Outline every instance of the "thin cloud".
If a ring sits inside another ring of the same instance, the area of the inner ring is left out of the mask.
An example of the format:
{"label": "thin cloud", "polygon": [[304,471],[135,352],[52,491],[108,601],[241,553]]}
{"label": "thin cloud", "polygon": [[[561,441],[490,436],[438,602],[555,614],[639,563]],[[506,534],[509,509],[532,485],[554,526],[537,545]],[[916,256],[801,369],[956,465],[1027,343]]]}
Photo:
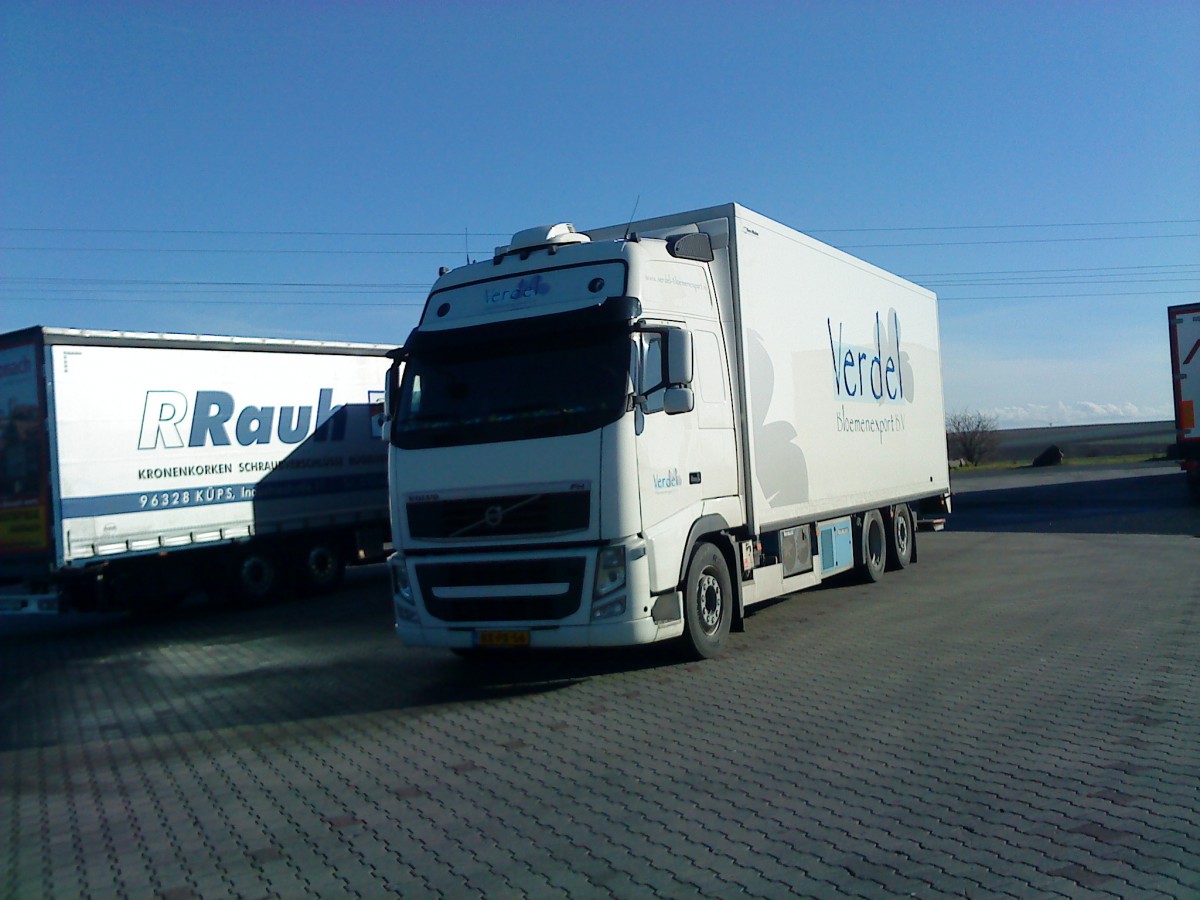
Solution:
{"label": "thin cloud", "polygon": [[1121,422],[1152,422],[1172,419],[1171,406],[1139,405],[1131,402],[1117,403],[1105,403],[1085,400],[1049,404],[1031,404],[998,407],[982,410],[987,414],[995,417],[1000,428],[1006,428],[1071,425],[1105,424]]}

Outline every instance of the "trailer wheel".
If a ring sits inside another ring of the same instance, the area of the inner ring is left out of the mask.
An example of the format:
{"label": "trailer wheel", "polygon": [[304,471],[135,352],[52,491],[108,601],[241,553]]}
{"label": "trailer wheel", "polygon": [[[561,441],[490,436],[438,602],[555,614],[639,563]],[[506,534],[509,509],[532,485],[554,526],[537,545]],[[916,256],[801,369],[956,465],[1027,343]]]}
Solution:
{"label": "trailer wheel", "polygon": [[858,570],[864,582],[872,583],[879,582],[882,578],[887,565],[887,551],[888,539],[882,516],[878,510],[871,510],[863,514],[859,539],[860,548]]}
{"label": "trailer wheel", "polygon": [[715,545],[705,542],[697,545],[688,566],[685,584],[685,644],[689,657],[697,660],[715,657],[722,649],[730,631],[734,599],[726,559]]}
{"label": "trailer wheel", "polygon": [[904,569],[914,561],[915,543],[915,530],[913,517],[909,504],[899,504],[893,508],[890,518],[889,541],[888,545],[889,567],[893,569]]}
{"label": "trailer wheel", "polygon": [[324,593],[334,590],[341,582],[345,567],[345,556],[335,540],[319,540],[306,546],[301,552],[297,561],[297,569],[302,589],[310,593]]}
{"label": "trailer wheel", "polygon": [[280,570],[275,554],[259,548],[246,551],[235,557],[234,583],[236,592],[240,599],[251,603],[261,602],[272,598],[280,587]]}

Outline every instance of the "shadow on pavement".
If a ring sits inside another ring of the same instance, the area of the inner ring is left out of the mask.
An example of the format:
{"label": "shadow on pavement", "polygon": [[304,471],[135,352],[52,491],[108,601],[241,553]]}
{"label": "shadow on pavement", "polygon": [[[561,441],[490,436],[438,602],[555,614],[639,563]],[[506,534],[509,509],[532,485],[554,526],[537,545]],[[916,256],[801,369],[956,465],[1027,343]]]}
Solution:
{"label": "shadow on pavement", "polygon": [[1200,537],[1200,507],[1190,502],[1183,479],[1160,474],[1101,480],[1071,481],[986,489],[978,481],[970,492],[955,493],[953,500],[954,511],[947,524],[947,531],[983,532],[1186,535]]}
{"label": "shadow on pavement", "polygon": [[405,647],[394,635],[387,577],[382,571],[358,574],[343,591],[326,596],[290,599],[257,608],[233,609],[215,604],[190,606],[167,618],[149,621],[123,616],[74,616],[0,621],[0,751],[182,733],[193,734],[243,726],[303,721],[382,711],[412,716],[434,707],[551,693],[597,676],[675,665],[681,660],[672,646],[501,654],[480,659],[461,659],[447,650]]}

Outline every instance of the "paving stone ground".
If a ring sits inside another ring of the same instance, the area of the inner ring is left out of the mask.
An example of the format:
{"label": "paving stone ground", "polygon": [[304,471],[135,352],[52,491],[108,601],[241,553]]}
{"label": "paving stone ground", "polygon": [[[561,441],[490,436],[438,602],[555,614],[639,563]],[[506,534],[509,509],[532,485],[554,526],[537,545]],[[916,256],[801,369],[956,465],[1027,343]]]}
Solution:
{"label": "paving stone ground", "polygon": [[386,578],[377,568],[357,573],[339,595],[241,611],[196,607],[163,622],[86,618],[0,624],[0,898],[447,897],[1200,897],[1200,543],[1193,534],[1000,532],[981,529],[920,535],[920,564],[875,586],[839,585],[799,595],[754,614],[722,659],[684,664],[665,648],[504,658],[493,664],[469,664],[442,652],[404,648],[391,635]]}

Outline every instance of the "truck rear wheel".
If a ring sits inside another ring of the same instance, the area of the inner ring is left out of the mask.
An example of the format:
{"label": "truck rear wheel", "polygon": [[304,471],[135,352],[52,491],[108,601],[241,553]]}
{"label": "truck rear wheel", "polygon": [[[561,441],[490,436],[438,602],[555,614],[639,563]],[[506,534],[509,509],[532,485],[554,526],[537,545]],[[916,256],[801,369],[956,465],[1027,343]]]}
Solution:
{"label": "truck rear wheel", "polygon": [[887,565],[887,551],[888,539],[882,516],[878,510],[871,510],[863,514],[859,538],[859,551],[858,572],[865,582],[873,583],[881,581]]}
{"label": "truck rear wheel", "polygon": [[706,542],[696,546],[688,566],[685,584],[685,627],[684,638],[689,657],[697,660],[715,657],[722,649],[730,631],[732,614],[733,594],[726,560],[718,548]]}
{"label": "truck rear wheel", "polygon": [[345,557],[338,543],[332,539],[321,539],[306,545],[301,551],[296,561],[296,568],[301,588],[310,593],[324,593],[334,590],[341,582],[345,567]]}
{"label": "truck rear wheel", "polygon": [[280,588],[280,569],[275,554],[268,550],[255,548],[245,551],[235,556],[234,584],[235,592],[240,600],[251,603],[263,602],[273,597]]}
{"label": "truck rear wheel", "polygon": [[891,510],[888,549],[890,569],[904,569],[913,562],[915,549],[915,528],[912,513],[908,504],[899,504]]}

